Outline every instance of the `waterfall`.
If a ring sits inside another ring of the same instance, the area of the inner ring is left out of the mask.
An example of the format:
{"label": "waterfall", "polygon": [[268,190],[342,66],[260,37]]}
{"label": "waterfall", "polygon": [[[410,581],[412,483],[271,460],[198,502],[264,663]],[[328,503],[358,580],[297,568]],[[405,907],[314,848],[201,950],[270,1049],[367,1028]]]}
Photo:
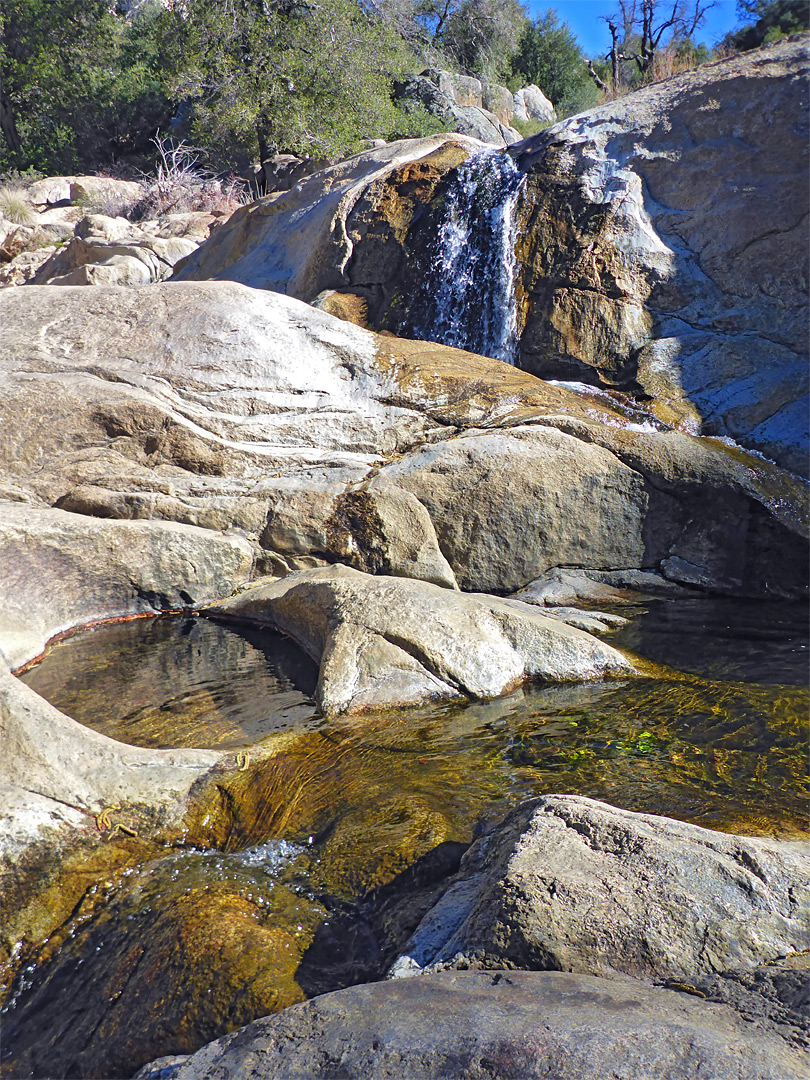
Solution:
{"label": "waterfall", "polygon": [[428,243],[421,281],[399,332],[405,336],[447,344],[514,364],[518,338],[515,292],[515,209],[523,176],[510,155],[502,151],[486,150],[473,156],[459,167],[437,210],[438,226],[434,238]]}

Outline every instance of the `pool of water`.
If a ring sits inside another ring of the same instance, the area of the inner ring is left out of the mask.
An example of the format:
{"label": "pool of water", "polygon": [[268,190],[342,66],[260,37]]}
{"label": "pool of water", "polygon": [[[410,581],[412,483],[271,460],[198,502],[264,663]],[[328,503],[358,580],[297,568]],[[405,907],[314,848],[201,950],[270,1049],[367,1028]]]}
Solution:
{"label": "pool of water", "polygon": [[[415,709],[324,721],[312,709],[313,669],[289,643],[272,635],[246,634],[199,619],[165,619],[102,628],[66,641],[24,678],[39,690],[50,681],[49,697],[80,720],[141,745],[239,745],[284,727],[289,734],[276,754],[217,780],[189,818],[184,845],[110,876],[101,897],[64,926],[42,962],[33,957],[4,1020],[4,1076],[130,1076],[141,1063],[165,1054],[187,1052],[224,1032],[310,995],[378,970],[383,942],[354,921],[351,940],[330,929],[382,889],[398,889],[412,869],[440,852],[456,852],[521,799],[555,791],[587,795],[633,810],[664,814],[710,827],[788,837],[807,833],[807,614],[803,606],[722,601],[654,601],[632,611],[633,619],[611,642],[672,669],[672,677],[528,687],[496,701]],[[350,954],[352,976],[335,964],[337,955]],[[104,711],[109,701],[122,701],[114,716]],[[45,671],[54,660],[62,666],[62,676]]]}
{"label": "pool of water", "polygon": [[43,660],[21,676],[22,680],[66,714],[116,740],[150,748],[187,747],[230,749],[250,745],[277,731],[301,727],[316,716],[312,698],[318,675],[317,666],[288,639],[277,634],[241,628],[238,632],[212,620],[189,616],[171,616],[102,624],[71,635],[49,647]]}

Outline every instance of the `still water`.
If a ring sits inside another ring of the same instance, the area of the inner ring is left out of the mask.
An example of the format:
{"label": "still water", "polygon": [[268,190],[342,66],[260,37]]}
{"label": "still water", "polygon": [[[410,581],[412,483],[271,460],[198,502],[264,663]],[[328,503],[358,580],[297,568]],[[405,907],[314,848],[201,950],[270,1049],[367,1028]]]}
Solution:
{"label": "still water", "polygon": [[[715,828],[791,837],[807,831],[807,612],[803,605],[708,601],[656,601],[622,612],[635,617],[611,642],[672,669],[674,677],[526,688],[497,701],[399,711],[323,722],[312,705],[315,668],[283,638],[188,618],[148,620],[94,629],[63,641],[23,678],[66,712],[113,737],[148,746],[245,746],[286,733],[275,754],[221,780],[201,800],[180,846],[135,861],[105,881],[29,964],[3,1020],[5,1077],[130,1076],[142,1063],[164,1054],[189,1052],[211,1038],[314,993],[382,973],[391,947],[367,906],[379,890],[407,891],[411,868],[457,857],[474,836],[521,799],[555,791],[588,795],[633,810],[665,814]],[[396,914],[399,930],[420,913],[406,908]]]}

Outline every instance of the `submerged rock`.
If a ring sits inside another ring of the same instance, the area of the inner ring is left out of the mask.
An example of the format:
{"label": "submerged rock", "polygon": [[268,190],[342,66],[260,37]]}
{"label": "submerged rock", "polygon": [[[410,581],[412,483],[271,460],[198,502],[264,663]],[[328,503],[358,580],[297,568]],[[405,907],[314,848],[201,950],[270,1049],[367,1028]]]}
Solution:
{"label": "submerged rock", "polygon": [[373,707],[395,706],[460,697],[486,698],[503,694],[526,678],[562,681],[635,673],[633,667],[621,654],[584,632],[544,616],[522,603],[480,595],[468,596],[424,582],[363,574],[345,566],[296,572],[275,583],[256,587],[208,609],[212,614],[271,626],[292,636],[321,666],[316,698],[324,713],[360,712]]}
{"label": "submerged rock", "polygon": [[774,1034],[745,1022],[726,1006],[706,1003],[688,995],[634,983],[566,973],[504,972],[446,972],[411,980],[357,986],[323,996],[254,1023],[211,1044],[184,1060],[158,1061],[140,1071],[135,1080],[200,1080],[214,1076],[237,1076],[246,1080],[303,1077],[399,1080],[405,1076],[427,1080],[482,1078],[517,1080],[530,1076],[552,1076],[557,1080],[610,1080],[620,1074],[638,1080],[690,1080],[703,1074],[718,1080],[797,1080],[805,1074],[806,1059]]}
{"label": "submerged rock", "polygon": [[806,845],[727,835],[664,818],[627,812],[583,797],[554,795],[527,802],[471,848],[463,859],[458,881],[427,916],[392,971],[398,975],[457,966],[510,967],[685,981],[734,969],[743,970],[810,947],[810,854]]}

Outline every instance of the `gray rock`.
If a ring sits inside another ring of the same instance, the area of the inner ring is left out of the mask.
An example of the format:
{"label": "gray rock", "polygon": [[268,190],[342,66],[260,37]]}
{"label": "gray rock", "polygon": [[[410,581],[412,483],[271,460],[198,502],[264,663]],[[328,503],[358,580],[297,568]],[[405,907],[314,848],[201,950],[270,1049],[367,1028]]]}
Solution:
{"label": "gray rock", "polygon": [[800,35],[658,83],[572,118],[520,145],[516,158],[528,174],[523,230],[528,239],[522,248],[528,313],[521,343],[521,365],[543,377],[582,379],[646,394],[659,416],[683,429],[730,437],[803,474],[807,471],[807,191],[808,35]]}
{"label": "gray rock", "polygon": [[552,1077],[556,1080],[611,1080],[622,1076],[638,1080],[741,1080],[793,1080],[806,1075],[806,1058],[769,1031],[743,1021],[727,1006],[706,1003],[691,996],[630,982],[554,972],[447,972],[412,980],[363,985],[328,994],[253,1023],[210,1044],[184,1060],[164,1059],[136,1073],[136,1080],[205,1080],[237,1076],[242,1080],[354,1078],[366,1080],[451,1080],[524,1080],[528,1077]]}
{"label": "gray rock", "polygon": [[422,581],[367,575],[344,566],[297,572],[275,583],[250,589],[210,608],[211,614],[273,626],[295,638],[321,666],[316,698],[324,713],[358,712],[371,708],[459,697],[485,698],[500,695],[530,676],[553,681],[633,674],[633,667],[617,652],[586,633],[539,614],[530,606],[481,595],[465,595]]}
{"label": "gray rock", "polygon": [[[519,132],[511,128],[494,113],[480,105],[480,84],[477,98],[479,104],[459,104],[456,97],[442,90],[441,86],[428,77],[411,75],[395,85],[395,94],[398,100],[418,103],[454,132],[474,138],[491,145],[503,147],[519,141],[521,137]],[[471,100],[472,95],[460,94],[463,101]]]}
{"label": "gray rock", "polygon": [[251,577],[253,549],[243,537],[222,535],[171,522],[125,521],[115,522],[14,502],[0,503],[0,658],[15,669],[39,654],[50,636],[71,626],[113,616],[152,613],[162,609],[191,608],[227,595]]}
{"label": "gray rock", "polygon": [[520,120],[536,120],[547,123],[556,123],[557,115],[553,105],[540,88],[533,84],[520,89],[513,95],[515,114]]}
{"label": "gray rock", "polygon": [[631,604],[656,596],[681,597],[685,598],[696,595],[691,590],[668,580],[659,573],[637,570],[573,570],[565,568],[553,568],[513,594],[515,599],[540,606],[575,605],[580,601],[616,604]]}
{"label": "gray rock", "polygon": [[457,965],[561,970],[610,976],[620,974],[647,979],[687,980],[732,969],[747,970],[783,955],[810,947],[810,850],[804,845],[722,834],[670,819],[628,812],[582,797],[554,795],[524,803],[494,831],[478,840],[463,858],[459,882],[422,922],[392,972],[399,975]]}

